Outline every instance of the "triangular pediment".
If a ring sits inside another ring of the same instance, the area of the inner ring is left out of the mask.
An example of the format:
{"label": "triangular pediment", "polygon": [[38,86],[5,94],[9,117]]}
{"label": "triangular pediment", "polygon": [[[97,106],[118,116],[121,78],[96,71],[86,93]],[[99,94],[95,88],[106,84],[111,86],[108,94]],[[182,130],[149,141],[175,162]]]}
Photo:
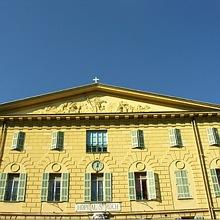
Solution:
{"label": "triangular pediment", "polygon": [[17,101],[0,105],[0,114],[61,114],[96,113],[115,113],[138,112],[164,112],[187,111],[201,111],[220,110],[220,106],[184,99],[139,91],[105,85],[99,84],[93,84],[87,86],[66,90],[40,96]]}

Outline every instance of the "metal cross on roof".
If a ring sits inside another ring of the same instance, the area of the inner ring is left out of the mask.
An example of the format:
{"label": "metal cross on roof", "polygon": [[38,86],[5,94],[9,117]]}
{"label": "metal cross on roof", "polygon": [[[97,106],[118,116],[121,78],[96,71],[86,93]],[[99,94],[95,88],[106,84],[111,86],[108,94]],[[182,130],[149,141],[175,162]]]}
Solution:
{"label": "metal cross on roof", "polygon": [[99,79],[96,77],[93,79],[94,83],[98,83]]}

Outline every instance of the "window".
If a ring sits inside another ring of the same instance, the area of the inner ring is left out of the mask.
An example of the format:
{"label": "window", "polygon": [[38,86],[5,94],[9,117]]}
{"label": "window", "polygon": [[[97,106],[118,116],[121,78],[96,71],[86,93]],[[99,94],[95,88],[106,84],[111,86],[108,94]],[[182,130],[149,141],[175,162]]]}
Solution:
{"label": "window", "polygon": [[152,171],[149,171],[145,172],[130,172],[128,173],[129,187],[129,194],[130,200],[154,200],[158,199],[159,195],[159,187],[158,189],[159,184],[157,175]]}
{"label": "window", "polygon": [[92,174],[91,179],[92,183],[91,184],[91,201],[103,201],[103,174]]}
{"label": "window", "polygon": [[67,173],[58,174],[48,173],[44,173],[43,176],[42,182],[41,197],[41,201],[57,202],[62,201],[68,201],[68,194],[69,178],[69,174]]}
{"label": "window", "polygon": [[24,173],[17,174],[9,173],[1,173],[0,176],[0,201],[11,201],[9,202],[16,201],[24,201],[25,194],[26,178],[26,174]]}
{"label": "window", "polygon": [[106,152],[107,150],[107,131],[105,130],[98,130],[94,131],[87,131],[86,144],[86,152]]}
{"label": "window", "polygon": [[181,133],[180,129],[175,128],[171,128],[173,129],[170,129],[169,133],[170,141],[170,146],[173,147],[179,147],[183,146],[182,141]]}
{"label": "window", "polygon": [[55,131],[57,132],[53,132],[52,135],[52,144],[51,148],[54,150],[61,150],[63,149],[64,137],[64,132],[60,131]]}
{"label": "window", "polygon": [[214,192],[215,192],[215,196],[218,197],[220,196],[220,169],[211,169],[210,172],[211,170],[211,175],[213,184]]}
{"label": "window", "polygon": [[218,130],[217,128],[208,128],[207,131],[209,143],[209,145],[220,145],[220,139],[219,135]]}
{"label": "window", "polygon": [[135,130],[131,132],[132,142],[132,147],[135,148],[144,148],[144,139],[143,130]]}
{"label": "window", "polygon": [[178,199],[192,198],[191,197],[189,187],[188,179],[187,175],[187,171],[185,170],[179,170],[175,172],[176,178],[177,191],[178,195]]}
{"label": "window", "polygon": [[23,148],[24,147],[25,133],[21,131],[17,132],[15,132],[13,138],[12,144],[12,148],[15,150],[17,150],[21,151]]}
{"label": "window", "polygon": [[85,176],[85,191],[84,195],[85,201],[96,201],[100,202],[103,201],[110,202],[111,200],[112,190],[111,181],[111,173],[86,173]]}

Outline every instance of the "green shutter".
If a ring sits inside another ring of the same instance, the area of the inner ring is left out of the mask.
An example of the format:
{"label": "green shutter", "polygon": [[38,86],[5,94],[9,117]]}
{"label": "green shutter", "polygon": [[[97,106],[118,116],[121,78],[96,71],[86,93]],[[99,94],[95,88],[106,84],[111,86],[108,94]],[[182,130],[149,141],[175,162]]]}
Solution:
{"label": "green shutter", "polygon": [[207,131],[209,143],[211,145],[220,145],[220,139],[219,135],[218,130],[217,128],[207,128]]}
{"label": "green shutter", "polygon": [[87,201],[91,201],[91,173],[85,173],[85,179],[84,194],[84,200]]}
{"label": "green shutter", "polygon": [[20,173],[18,187],[17,201],[24,201],[25,197],[26,180],[26,174],[24,173]]}
{"label": "green shutter", "polygon": [[61,178],[61,201],[68,201],[69,187],[69,173],[62,173]]}
{"label": "green shutter", "polygon": [[12,145],[12,147],[13,149],[17,149],[18,138],[19,132],[15,132],[13,136]]}
{"label": "green shutter", "polygon": [[175,129],[176,135],[175,133],[176,137],[176,142],[178,146],[182,146],[183,144],[182,143],[181,130],[179,129]]}
{"label": "green shutter", "polygon": [[64,138],[64,132],[60,131],[54,131],[56,132],[52,132],[52,142],[51,149],[60,150],[63,148]]}
{"label": "green shutter", "polygon": [[138,146],[138,130],[133,130],[135,131],[131,131],[132,144],[132,148],[137,148]]}
{"label": "green shutter", "polygon": [[129,190],[129,199],[132,200],[136,200],[136,195],[135,180],[135,176],[134,172],[129,172],[128,175]]}
{"label": "green shutter", "polygon": [[176,178],[177,191],[178,195],[178,199],[186,198],[190,198],[189,185],[188,181],[187,172],[186,170],[180,170],[175,172]]}
{"label": "green shutter", "polygon": [[111,202],[112,198],[112,177],[111,173],[104,173],[104,201],[109,202]]}
{"label": "green shutter", "polygon": [[182,142],[181,133],[180,129],[172,128],[171,130],[170,128],[169,135],[170,139],[170,143],[171,147],[173,147],[182,146]]}
{"label": "green shutter", "polygon": [[57,138],[57,147],[60,151],[63,147],[64,139],[64,132],[60,131],[58,131]]}
{"label": "green shutter", "polygon": [[7,173],[0,173],[0,201],[4,201],[5,191],[6,186],[7,182]]}
{"label": "green shutter", "polygon": [[58,135],[58,132],[56,131],[54,132],[52,132],[52,142],[51,149],[57,149],[57,145],[58,143],[57,141],[58,137],[57,139]]}
{"label": "green shutter", "polygon": [[211,169],[210,172],[211,170],[211,174],[213,185],[214,190],[215,194],[216,197],[220,196],[220,187],[216,171],[216,169]]}
{"label": "green shutter", "polygon": [[22,149],[24,146],[25,133],[21,131],[17,132],[15,132],[13,138],[12,144],[12,148],[16,150],[22,150]]}
{"label": "green shutter", "polygon": [[216,143],[215,135],[214,130],[214,128],[207,128],[208,139],[209,141],[209,145],[215,145]]}
{"label": "green shutter", "polygon": [[18,141],[17,146],[19,150],[23,149],[24,145],[25,136],[25,132],[20,131],[18,137]]}
{"label": "green shutter", "polygon": [[138,147],[143,148],[144,148],[144,135],[143,130],[138,130]]}
{"label": "green shutter", "polygon": [[43,173],[42,180],[41,196],[41,201],[47,201],[48,197],[48,192],[49,178],[49,173]]}
{"label": "green shutter", "polygon": [[148,200],[153,200],[157,199],[156,185],[155,176],[154,172],[152,171],[147,171],[147,188]]}
{"label": "green shutter", "polygon": [[216,141],[216,145],[220,145],[220,139],[219,135],[218,130],[217,128],[214,128],[215,137]]}
{"label": "green shutter", "polygon": [[169,130],[170,146],[172,146],[170,147],[176,146],[176,142],[175,129],[174,130],[173,128]]}

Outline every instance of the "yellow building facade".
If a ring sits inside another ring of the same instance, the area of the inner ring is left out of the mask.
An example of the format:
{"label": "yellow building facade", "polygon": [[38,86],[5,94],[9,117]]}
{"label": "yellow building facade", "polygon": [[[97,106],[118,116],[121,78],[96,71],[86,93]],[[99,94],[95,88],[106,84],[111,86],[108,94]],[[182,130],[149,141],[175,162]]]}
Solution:
{"label": "yellow building facade", "polygon": [[94,218],[95,214],[103,214],[106,218],[115,219],[215,219],[220,218],[220,142],[219,134],[220,124],[220,106],[201,102],[95,83],[88,85],[7,103],[0,105],[0,124],[1,128],[0,141],[0,219],[89,219]]}

